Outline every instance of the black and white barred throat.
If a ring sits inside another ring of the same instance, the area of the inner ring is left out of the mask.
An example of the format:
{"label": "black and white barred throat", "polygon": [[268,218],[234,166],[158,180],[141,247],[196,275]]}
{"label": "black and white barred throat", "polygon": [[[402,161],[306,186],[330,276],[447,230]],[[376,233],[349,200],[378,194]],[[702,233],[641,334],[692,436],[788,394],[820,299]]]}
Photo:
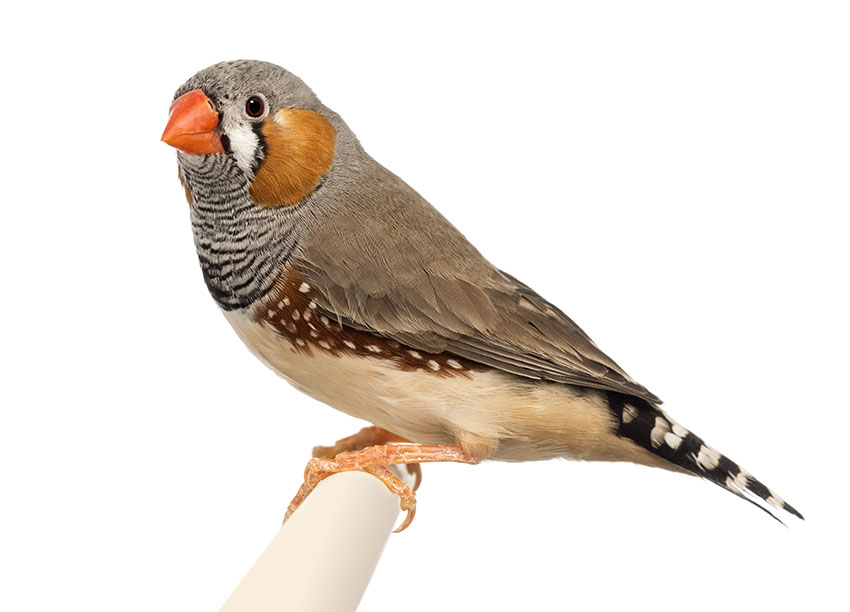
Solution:
{"label": "black and white barred throat", "polygon": [[191,218],[195,244],[205,282],[212,296],[222,309],[231,310],[247,307],[270,291],[285,265],[297,247],[296,224],[299,211],[288,208],[264,208],[251,201],[249,178],[230,155],[178,155],[178,160],[186,184],[192,195]]}

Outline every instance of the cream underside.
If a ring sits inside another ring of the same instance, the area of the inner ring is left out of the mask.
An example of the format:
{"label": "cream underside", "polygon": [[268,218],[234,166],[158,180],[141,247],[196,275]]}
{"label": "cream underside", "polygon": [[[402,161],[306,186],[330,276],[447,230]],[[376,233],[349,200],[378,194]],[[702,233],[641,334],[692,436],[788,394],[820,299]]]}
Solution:
{"label": "cream underside", "polygon": [[337,356],[315,348],[309,355],[299,351],[272,328],[252,320],[240,310],[224,314],[243,341],[268,366],[303,392],[341,411],[384,428],[417,443],[428,444],[458,444],[475,457],[520,461],[564,457],[583,460],[626,461],[669,468],[673,467],[640,447],[613,434],[611,417],[602,393],[561,384],[529,381],[495,370],[474,371],[468,376],[441,377],[429,372],[399,370],[389,361],[371,357]]}

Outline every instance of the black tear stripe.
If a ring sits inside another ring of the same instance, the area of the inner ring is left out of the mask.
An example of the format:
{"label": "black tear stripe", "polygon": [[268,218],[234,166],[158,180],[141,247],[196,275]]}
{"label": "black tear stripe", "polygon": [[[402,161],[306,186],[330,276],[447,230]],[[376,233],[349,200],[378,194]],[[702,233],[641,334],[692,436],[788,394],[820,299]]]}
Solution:
{"label": "black tear stripe", "polygon": [[616,434],[633,442],[657,456],[696,475],[706,479],[750,502],[781,522],[768,508],[758,503],[746,493],[758,498],[771,507],[779,508],[801,519],[802,514],[781,499],[762,483],[746,472],[737,463],[720,454],[713,468],[705,462],[701,465],[697,459],[703,447],[713,450],[700,438],[689,431],[680,436],[675,436],[681,440],[675,448],[665,440],[653,446],[651,434],[659,417],[666,423],[671,433],[676,423],[657,407],[643,399],[615,392],[608,391],[609,409],[613,415],[616,426]]}
{"label": "black tear stripe", "polygon": [[258,141],[258,145],[256,151],[251,170],[255,175],[258,170],[260,165],[267,152],[267,144],[265,136],[262,130],[263,122],[258,122],[251,125],[252,130],[257,137]]}

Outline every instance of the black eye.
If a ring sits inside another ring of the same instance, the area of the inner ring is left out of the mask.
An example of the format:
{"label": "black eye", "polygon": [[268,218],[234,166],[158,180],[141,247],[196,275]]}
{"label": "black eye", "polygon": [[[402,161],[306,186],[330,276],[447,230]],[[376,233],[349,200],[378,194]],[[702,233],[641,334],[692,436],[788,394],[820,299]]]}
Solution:
{"label": "black eye", "polygon": [[262,115],[264,111],[264,103],[262,99],[257,96],[253,96],[247,100],[245,108],[247,114],[251,117],[258,117]]}

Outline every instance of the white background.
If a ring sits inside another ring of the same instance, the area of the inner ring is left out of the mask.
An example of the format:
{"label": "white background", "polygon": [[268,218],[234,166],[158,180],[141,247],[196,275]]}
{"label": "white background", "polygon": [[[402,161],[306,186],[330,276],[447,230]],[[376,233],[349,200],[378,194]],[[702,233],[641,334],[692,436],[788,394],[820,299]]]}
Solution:
{"label": "white background", "polygon": [[562,307],[628,372],[664,399],[667,411],[797,505],[809,520],[785,528],[730,494],[699,480],[636,466],[568,463],[425,466],[417,519],[409,531],[391,538],[361,610],[461,610],[836,609],[842,605],[847,566],[848,208],[850,201],[850,22],[845,2],[598,2],[553,6],[525,2],[522,8],[374,5],[206,1],[193,6],[66,3],[6,7],[3,20],[2,379],[0,453],[0,610],[217,610],[277,530],[313,444],[330,442],[364,425],[298,393],[255,360],[237,339],[207,294],[197,264],[172,149],[158,142],[174,90],[194,72],[216,61],[246,57],[278,62],[296,73],[349,122],[369,152],[426,196],[492,260]]}

